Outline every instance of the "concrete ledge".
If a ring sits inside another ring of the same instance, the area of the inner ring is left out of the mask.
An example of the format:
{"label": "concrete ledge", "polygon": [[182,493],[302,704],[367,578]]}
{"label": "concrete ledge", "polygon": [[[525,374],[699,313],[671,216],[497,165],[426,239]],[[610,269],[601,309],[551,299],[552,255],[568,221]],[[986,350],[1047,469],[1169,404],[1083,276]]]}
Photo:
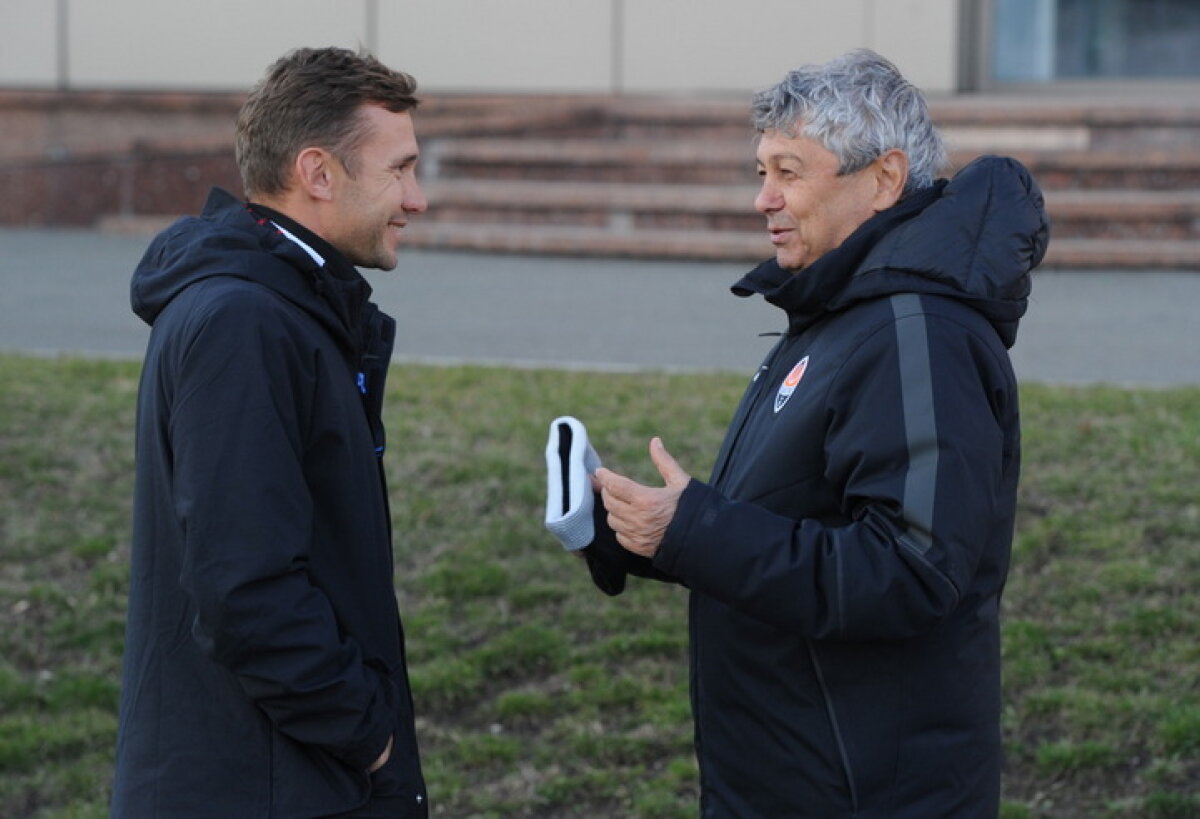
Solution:
{"label": "concrete ledge", "polygon": [[[516,225],[571,224],[615,229],[688,227],[706,231],[759,231],[764,218],[752,209],[757,186],[580,182],[547,182],[483,179],[434,181],[424,187],[430,202],[430,212],[420,221],[455,222],[467,230],[478,224],[501,223]],[[1044,193],[1056,237],[1200,239],[1200,190],[1050,190]]]}
{"label": "concrete ledge", "polygon": [[[405,244],[415,248],[493,253],[658,259],[679,259],[752,263],[770,257],[774,252],[763,233],[670,231],[614,231],[601,228],[553,226],[471,226],[430,223],[410,223],[405,235]],[[1200,271],[1200,240],[1147,241],[1141,240],[1052,239],[1042,268],[1079,269],[1179,269]]]}
{"label": "concrete ledge", "polygon": [[1200,241],[1194,240],[1067,239],[1052,239],[1042,266],[1047,268],[1113,270],[1126,269],[1186,270],[1200,273]]}
{"label": "concrete ledge", "polygon": [[[746,98],[699,99],[593,95],[461,95],[429,96],[416,113],[423,149],[422,172],[432,205],[428,215],[411,223],[411,239],[425,246],[503,252],[754,260],[771,252],[751,203],[757,188]],[[1030,167],[1045,192],[1055,234],[1047,264],[1062,266],[1194,269],[1200,229],[1200,92],[1153,96],[1143,93],[1123,96],[998,94],[932,98],[929,107],[954,149],[953,166],[960,167],[982,152],[1013,155]],[[213,183],[240,192],[232,148],[233,120],[244,95],[224,94],[9,91],[0,91],[0,184],[13,194],[0,201],[0,223],[18,225],[94,225],[98,219],[106,231],[149,232],[180,213],[196,212]]]}

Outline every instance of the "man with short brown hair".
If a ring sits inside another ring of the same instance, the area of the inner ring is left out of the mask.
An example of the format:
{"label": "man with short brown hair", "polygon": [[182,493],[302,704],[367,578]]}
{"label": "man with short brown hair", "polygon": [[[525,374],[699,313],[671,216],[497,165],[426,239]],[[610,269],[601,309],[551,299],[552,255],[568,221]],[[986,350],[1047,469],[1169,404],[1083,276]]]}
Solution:
{"label": "man with short brown hair", "polygon": [[336,48],[296,50],[277,61],[249,96],[238,119],[237,156],[249,202],[214,189],[201,216],[181,219],[153,240],[132,278],[132,309],[152,327],[139,392],[131,583],[112,812],[117,817],[424,817],[428,813],[394,588],[390,520],[381,462],[385,445],[381,406],[395,323],[369,300],[371,289],[355,266],[394,269],[403,227],[427,206],[415,174],[419,153],[411,113],[417,105],[415,80],[370,56]]}

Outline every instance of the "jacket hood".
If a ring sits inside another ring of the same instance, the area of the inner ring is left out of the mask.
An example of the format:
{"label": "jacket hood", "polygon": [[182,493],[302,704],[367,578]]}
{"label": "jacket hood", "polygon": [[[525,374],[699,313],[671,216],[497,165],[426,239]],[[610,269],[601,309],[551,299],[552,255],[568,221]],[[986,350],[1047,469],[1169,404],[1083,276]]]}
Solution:
{"label": "jacket hood", "polygon": [[182,217],[153,239],[136,268],[131,281],[131,304],[133,312],[150,326],[174,298],[192,284],[219,275],[257,282],[313,316],[351,350],[357,342],[353,329],[371,292],[368,283],[330,247],[323,266],[267,219],[256,215],[247,205],[221,189],[212,190],[200,217]]}
{"label": "jacket hood", "polygon": [[1031,271],[1042,261],[1048,242],[1049,226],[1041,191],[1027,170],[1015,159],[987,156],[972,161],[949,181],[915,193],[864,223],[841,245],[798,274],[781,268],[774,260],[766,261],[732,287],[739,297],[759,293],[788,312],[791,331],[798,331],[827,313],[841,311],[860,301],[902,293],[939,295],[963,301],[987,317],[1007,347],[1011,348],[1031,290]]}

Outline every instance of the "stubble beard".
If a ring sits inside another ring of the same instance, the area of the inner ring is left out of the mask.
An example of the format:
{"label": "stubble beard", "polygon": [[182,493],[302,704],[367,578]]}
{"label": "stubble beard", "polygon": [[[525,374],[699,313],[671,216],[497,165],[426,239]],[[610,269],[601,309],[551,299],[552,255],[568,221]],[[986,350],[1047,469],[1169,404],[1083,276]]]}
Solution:
{"label": "stubble beard", "polygon": [[398,248],[393,249],[391,245],[391,228],[385,224],[382,228],[360,229],[347,237],[345,254],[356,267],[391,271],[398,265]]}

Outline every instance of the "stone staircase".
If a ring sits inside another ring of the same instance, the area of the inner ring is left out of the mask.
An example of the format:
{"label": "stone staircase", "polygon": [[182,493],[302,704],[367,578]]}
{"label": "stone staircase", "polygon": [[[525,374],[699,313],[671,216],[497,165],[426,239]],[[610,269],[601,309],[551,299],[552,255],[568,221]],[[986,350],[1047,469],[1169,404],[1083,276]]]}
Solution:
{"label": "stone staircase", "polygon": [[[529,111],[521,134],[504,135],[443,132],[425,140],[423,169],[430,212],[409,224],[410,246],[489,252],[703,259],[748,263],[772,255],[761,217],[753,209],[756,181],[745,102],[625,99],[558,101],[558,106],[577,106],[576,114],[543,124]],[[930,102],[934,115],[951,148],[954,168],[985,152],[1013,155],[1029,167],[1043,188],[1052,223],[1052,243],[1043,267],[1074,268],[1163,268],[1200,270],[1200,104],[1158,103],[1124,99],[1084,100],[958,97]]]}
{"label": "stone staircase", "polygon": [[[421,171],[431,208],[407,227],[408,246],[462,251],[708,260],[751,263],[773,252],[753,203],[757,183],[745,100],[577,96],[433,96],[416,113],[423,153]],[[931,109],[951,148],[954,168],[985,152],[1015,156],[1031,169],[1044,191],[1052,223],[1052,242],[1043,267],[1095,269],[1157,268],[1200,271],[1200,85],[1169,94],[1088,96],[970,95],[931,99]],[[99,225],[102,229],[147,232],[181,213],[197,211],[211,183],[239,191],[232,155],[232,121],[241,99],[236,96],[0,93],[0,182],[10,194],[0,202],[0,224]]]}

